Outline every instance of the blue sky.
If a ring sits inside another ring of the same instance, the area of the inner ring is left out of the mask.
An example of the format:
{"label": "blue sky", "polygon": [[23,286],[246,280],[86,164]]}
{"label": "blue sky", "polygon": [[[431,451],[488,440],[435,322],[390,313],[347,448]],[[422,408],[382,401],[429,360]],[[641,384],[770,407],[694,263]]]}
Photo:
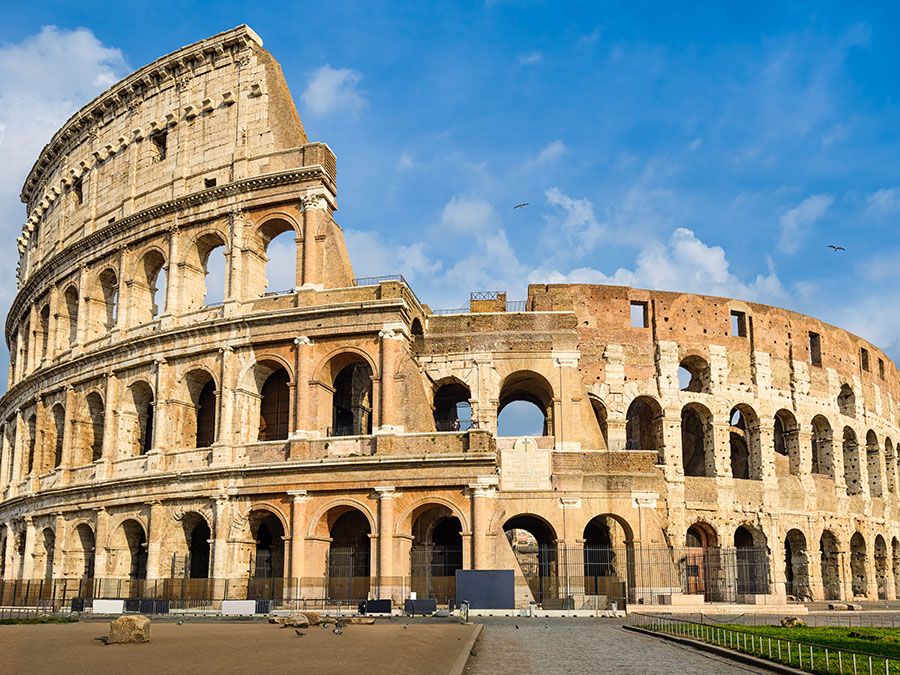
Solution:
{"label": "blue sky", "polygon": [[[473,290],[508,290],[510,299],[524,298],[528,282],[574,280],[732,295],[797,309],[853,330],[900,358],[900,232],[900,16],[892,4],[807,3],[609,3],[497,2],[480,3],[270,3],[159,3],[117,7],[100,2],[19,4],[4,7],[0,43],[0,239],[11,245],[25,217],[17,192],[39,149],[68,115],[117,78],[171,50],[243,22],[252,26],[281,64],[310,138],[327,142],[339,157],[339,219],[345,231],[357,275],[403,273],[432,307],[459,307]],[[9,257],[0,280],[0,308],[4,313],[13,294],[15,261]],[[830,253],[828,243],[846,245],[847,253]]]}

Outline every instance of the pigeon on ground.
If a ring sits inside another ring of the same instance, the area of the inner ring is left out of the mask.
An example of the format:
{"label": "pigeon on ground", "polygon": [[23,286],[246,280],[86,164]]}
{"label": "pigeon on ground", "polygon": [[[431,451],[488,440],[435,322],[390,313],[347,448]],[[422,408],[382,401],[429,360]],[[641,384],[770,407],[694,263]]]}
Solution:
{"label": "pigeon on ground", "polygon": [[306,633],[298,629],[295,629],[295,633],[299,636],[301,637],[306,635]]}
{"label": "pigeon on ground", "polygon": [[343,629],[341,628],[334,628],[333,631],[332,631],[334,635],[340,635],[343,633]]}

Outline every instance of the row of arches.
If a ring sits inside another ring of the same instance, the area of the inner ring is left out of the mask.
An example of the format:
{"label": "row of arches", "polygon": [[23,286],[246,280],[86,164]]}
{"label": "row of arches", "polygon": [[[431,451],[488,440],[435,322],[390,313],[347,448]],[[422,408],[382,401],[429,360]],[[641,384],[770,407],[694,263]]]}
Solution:
{"label": "row of arches", "polygon": [[[126,329],[149,323],[168,313],[182,314],[223,303],[228,291],[228,236],[216,229],[203,232],[187,242],[175,265],[170,260],[174,250],[170,243],[163,247],[152,245],[141,251],[133,262],[112,261],[63,286],[57,300],[49,292],[36,301],[34,314],[25,316],[20,324],[15,347],[11,352],[11,384],[38,367],[46,360],[75,346],[104,336],[116,328]],[[293,289],[296,284],[298,226],[284,218],[271,218],[259,225],[253,233],[253,255],[242,283],[250,298],[263,296],[270,289]],[[122,269],[134,269],[134,275],[122,279]]]}

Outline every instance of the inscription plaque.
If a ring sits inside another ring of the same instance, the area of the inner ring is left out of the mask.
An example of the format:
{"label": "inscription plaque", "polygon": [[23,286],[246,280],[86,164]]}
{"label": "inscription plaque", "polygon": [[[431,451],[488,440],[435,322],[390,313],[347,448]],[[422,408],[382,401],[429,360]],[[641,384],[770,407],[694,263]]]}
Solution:
{"label": "inscription plaque", "polygon": [[509,491],[546,490],[551,489],[551,449],[540,449],[534,438],[524,437],[516,440],[512,448],[501,450],[500,489]]}

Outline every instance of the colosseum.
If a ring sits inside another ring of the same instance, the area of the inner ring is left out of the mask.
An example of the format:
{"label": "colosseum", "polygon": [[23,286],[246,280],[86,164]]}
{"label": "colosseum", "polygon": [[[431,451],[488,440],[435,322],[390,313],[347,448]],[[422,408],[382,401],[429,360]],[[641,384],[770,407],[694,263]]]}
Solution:
{"label": "colosseum", "polygon": [[[337,213],[337,159],[325,143],[309,141],[278,64],[251,28],[241,26],[178,50],[134,72],[76,112],[43,148],[21,191],[28,217],[18,241],[18,288],[5,324],[10,356],[8,390],[0,402],[0,605],[96,598],[161,599],[214,610],[224,599],[266,599],[276,606],[330,606],[378,597],[400,603],[412,594],[454,604],[456,570],[513,570],[518,607],[601,610],[611,607],[770,607],[813,600],[896,599],[900,590],[898,371],[876,346],[839,328],[790,311],[734,299],[602,285],[530,285],[526,301],[507,302],[505,292],[475,292],[462,310],[432,310],[399,275],[355,279]],[[267,251],[276,237],[296,251],[293,288],[269,288]],[[543,426],[521,435],[498,434],[498,420],[509,405],[538,410]],[[225,271],[222,298],[210,300],[208,270],[216,259]]]}

